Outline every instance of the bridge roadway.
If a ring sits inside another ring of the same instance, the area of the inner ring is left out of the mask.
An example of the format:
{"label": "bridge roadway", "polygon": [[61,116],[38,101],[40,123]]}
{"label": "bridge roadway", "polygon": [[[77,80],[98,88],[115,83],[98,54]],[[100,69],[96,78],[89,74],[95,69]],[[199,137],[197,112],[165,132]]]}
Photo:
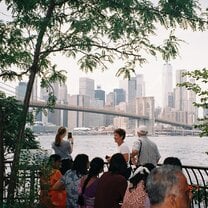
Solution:
{"label": "bridge roadway", "polygon": [[[88,112],[90,113],[101,114],[117,116],[130,118],[138,120],[142,120],[146,121],[150,120],[148,116],[141,116],[134,114],[119,112],[114,110],[98,109],[90,107],[72,106],[74,105],[59,104],[57,103],[54,108],[54,109],[72,111]],[[155,122],[164,123],[162,124],[167,124],[175,126],[182,127],[186,129],[193,129],[193,126],[185,124],[186,123],[180,123],[166,120],[160,119],[155,119]],[[49,108],[46,106],[46,102],[38,101],[31,101],[30,103],[30,107]]]}
{"label": "bridge roadway", "polygon": [[[68,105],[60,104],[56,104],[54,108],[55,109],[71,111],[77,111],[94,113],[99,114],[111,115],[124,117],[131,118],[138,120],[149,120],[149,117],[147,116],[140,116],[133,114],[128,113],[124,113],[113,110],[100,109],[96,109],[91,107],[84,107]],[[192,125],[188,125],[184,123],[175,122],[162,119],[155,119],[155,122],[172,125],[174,126],[183,127],[183,128],[192,130],[193,128],[193,126]],[[45,108],[49,108],[46,106],[46,102],[38,101],[31,101],[30,103],[30,107],[36,107]],[[5,88],[6,91],[13,94],[14,92],[9,91]],[[23,102],[23,100],[18,100],[21,102]],[[6,84],[0,82],[0,84]]]}

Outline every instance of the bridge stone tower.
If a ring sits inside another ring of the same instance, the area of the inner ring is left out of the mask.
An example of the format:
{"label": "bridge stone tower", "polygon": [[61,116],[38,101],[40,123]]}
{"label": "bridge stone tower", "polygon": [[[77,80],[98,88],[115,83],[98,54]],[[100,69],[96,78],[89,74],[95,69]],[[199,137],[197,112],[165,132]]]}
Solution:
{"label": "bridge stone tower", "polygon": [[142,119],[137,121],[137,126],[141,125],[145,125],[149,128],[148,129],[149,134],[154,135],[154,131],[155,117],[154,111],[155,109],[155,104],[154,97],[137,97],[136,100],[136,114],[140,116],[148,116],[149,118],[149,120],[142,120]]}

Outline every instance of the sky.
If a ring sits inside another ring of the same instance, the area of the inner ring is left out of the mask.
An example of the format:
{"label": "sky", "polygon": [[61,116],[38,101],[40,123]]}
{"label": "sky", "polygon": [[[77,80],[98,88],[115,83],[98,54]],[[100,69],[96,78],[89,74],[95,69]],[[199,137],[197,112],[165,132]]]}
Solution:
{"label": "sky", "polygon": [[[174,78],[173,83],[175,83],[175,71],[179,69],[186,69],[188,70],[201,69],[208,66],[208,31],[204,32],[198,32],[177,30],[176,34],[178,38],[183,40],[187,43],[181,43],[180,48],[180,55],[174,60],[170,61],[173,69],[173,76]],[[59,55],[52,58],[58,65],[60,69],[64,69],[68,71],[67,75],[67,79],[68,93],[72,95],[73,94],[78,94],[79,90],[79,77],[87,77],[91,78],[95,80],[95,89],[97,85],[99,85],[108,93],[114,89],[119,87],[119,80],[122,79],[115,76],[117,67],[118,69],[121,64],[117,61],[109,67],[109,69],[104,72],[96,71],[92,73],[85,73],[79,70],[79,68],[75,60],[66,58]],[[136,73],[144,74],[146,96],[155,96],[156,106],[162,106],[162,72],[164,61],[160,58],[152,57],[148,59],[148,63],[144,64],[141,68],[140,66],[136,67]],[[166,30],[160,29],[158,31],[158,36],[155,38],[159,41],[165,38],[168,34]],[[0,18],[5,18],[5,9],[3,5],[0,5]],[[208,7],[208,0],[201,0],[199,1],[204,7]]]}

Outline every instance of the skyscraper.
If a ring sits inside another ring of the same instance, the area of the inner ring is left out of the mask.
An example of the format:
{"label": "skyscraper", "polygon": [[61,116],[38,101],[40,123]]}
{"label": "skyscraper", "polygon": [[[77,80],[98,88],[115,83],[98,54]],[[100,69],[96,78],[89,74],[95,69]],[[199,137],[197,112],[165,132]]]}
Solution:
{"label": "skyscraper", "polygon": [[[197,121],[198,115],[198,108],[196,106],[195,107],[193,103],[196,102],[196,93],[190,90],[189,92],[188,90],[188,123],[191,124],[195,123]],[[194,80],[193,78],[188,81],[194,84],[195,82],[195,78]]]}
{"label": "skyscraper", "polygon": [[80,95],[84,95],[89,96],[91,100],[95,98],[94,82],[94,80],[89,78],[83,77],[79,79],[79,93]]}
{"label": "skyscraper", "polygon": [[136,77],[136,97],[144,97],[145,95],[145,88],[144,75],[142,74],[137,74]]}
{"label": "skyscraper", "polygon": [[106,99],[106,104],[109,106],[115,106],[115,93],[113,92],[111,92],[107,94]]}
{"label": "skyscraper", "polygon": [[100,100],[103,101],[103,102],[105,106],[105,92],[106,91],[102,90],[100,86],[97,86],[97,90],[95,90],[95,98],[96,100]]}
{"label": "skyscraper", "polygon": [[137,89],[137,84],[136,77],[131,77],[130,80],[126,79],[124,80],[120,80],[119,83],[119,87],[125,91],[126,95],[126,102],[129,103],[135,101],[136,97]]}
{"label": "skyscraper", "polygon": [[132,77],[129,81],[128,79],[128,103],[135,102],[136,98],[137,90],[137,84],[136,77]]}
{"label": "skyscraper", "polygon": [[[76,111],[68,111],[68,115],[69,119],[68,125],[69,129],[72,129],[76,127],[89,127],[89,113],[87,113]],[[89,107],[90,103],[90,98],[89,96],[81,95],[73,95],[69,97],[69,104],[71,105],[83,107]]]}
{"label": "skyscraper", "polygon": [[126,100],[126,94],[124,90],[125,89],[118,88],[116,89],[114,89],[115,98],[114,96],[115,100],[115,105],[117,105],[121,102],[125,102]]}
{"label": "skyscraper", "polygon": [[[183,111],[189,112],[188,111],[188,92],[186,88],[185,87],[181,87],[177,86],[175,90],[175,106],[176,110]],[[176,73],[176,84],[179,84],[183,83],[187,81],[187,77],[185,76],[184,78],[183,73],[187,71],[185,70],[177,70]]]}
{"label": "skyscraper", "polygon": [[[56,102],[58,103],[65,104],[67,103],[67,87],[65,84],[59,85],[61,84],[57,82],[52,84],[53,89],[49,89],[49,92],[47,92],[45,89],[41,88],[41,92],[40,94],[42,99],[46,101],[47,101],[48,97],[48,93],[50,92],[53,91],[55,96],[56,96],[57,100]],[[48,112],[48,122],[59,126],[60,125],[65,126],[69,125],[67,124],[68,120],[68,115],[67,111],[61,110],[54,110],[54,112]]]}
{"label": "skyscraper", "polygon": [[163,108],[170,107],[168,104],[169,104],[169,102],[168,98],[170,93],[173,92],[173,88],[172,83],[173,81],[172,68],[171,64],[167,63],[165,63],[163,67],[162,78],[162,83],[163,87],[162,85],[163,95]]}
{"label": "skyscraper", "polygon": [[19,82],[19,83],[15,90],[16,98],[19,100],[24,100],[25,95],[27,86],[27,82]]}

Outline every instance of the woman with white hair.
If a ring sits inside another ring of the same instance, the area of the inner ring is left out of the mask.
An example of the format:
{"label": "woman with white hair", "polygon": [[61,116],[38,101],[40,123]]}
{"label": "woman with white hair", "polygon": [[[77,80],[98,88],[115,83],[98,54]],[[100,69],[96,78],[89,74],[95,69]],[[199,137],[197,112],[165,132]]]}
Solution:
{"label": "woman with white hair", "polygon": [[129,182],[130,182],[129,186],[126,191],[122,205],[122,208],[149,208],[150,206],[149,199],[145,189],[146,189],[146,181],[148,176],[152,169],[156,168],[155,167],[153,164],[147,163],[149,164],[146,164],[137,168],[132,176],[130,177]]}

